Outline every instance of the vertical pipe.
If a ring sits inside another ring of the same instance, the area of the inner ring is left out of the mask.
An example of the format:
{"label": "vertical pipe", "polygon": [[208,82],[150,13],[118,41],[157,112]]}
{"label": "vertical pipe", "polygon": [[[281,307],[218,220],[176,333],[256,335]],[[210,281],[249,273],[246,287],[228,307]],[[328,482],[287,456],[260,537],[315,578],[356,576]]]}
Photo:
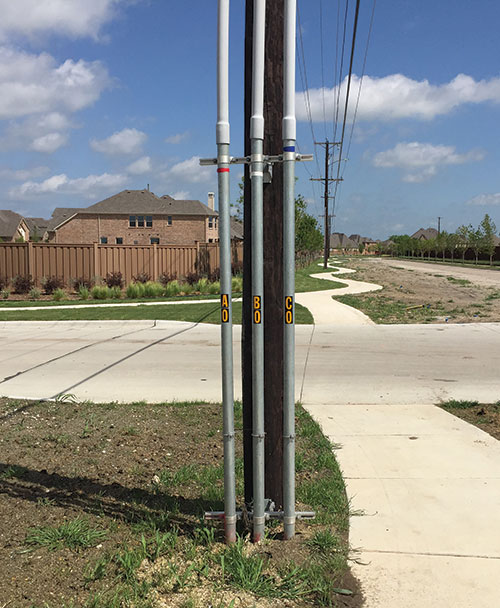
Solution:
{"label": "vertical pipe", "polygon": [[235,457],[234,440],[234,409],[233,364],[231,253],[230,249],[229,152],[230,135],[229,124],[228,83],[229,10],[229,0],[218,0],[218,53],[217,70],[218,112],[216,129],[219,205],[219,228],[221,287],[221,340],[222,374],[223,418],[224,457],[224,489],[225,535],[227,544],[236,541]]}
{"label": "vertical pipe", "polygon": [[264,94],[264,57],[265,35],[265,14],[266,0],[254,0],[253,62],[252,85],[251,146],[251,168],[250,172],[251,184],[252,226],[252,295],[253,311],[252,338],[253,348],[252,355],[253,375],[252,379],[253,401],[253,478],[253,541],[258,542],[262,539],[265,527],[264,466],[264,377],[263,286],[263,158],[264,120],[263,114]]}
{"label": "vertical pipe", "polygon": [[296,136],[295,97],[295,62],[296,0],[285,0],[284,39],[284,90],[283,123],[283,215],[284,297],[284,378],[283,429],[283,493],[284,515],[284,539],[291,539],[295,533],[295,372],[295,313],[294,306],[295,284],[295,150]]}

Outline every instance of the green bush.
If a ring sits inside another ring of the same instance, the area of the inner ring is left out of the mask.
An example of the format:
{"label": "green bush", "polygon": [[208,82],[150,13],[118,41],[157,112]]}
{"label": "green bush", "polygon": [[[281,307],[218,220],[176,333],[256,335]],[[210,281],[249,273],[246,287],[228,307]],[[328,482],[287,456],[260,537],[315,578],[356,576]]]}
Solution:
{"label": "green bush", "polygon": [[120,287],[116,286],[109,288],[110,293],[110,297],[113,299],[121,299],[122,295],[122,291]]}
{"label": "green bush", "polygon": [[232,291],[236,293],[241,293],[243,290],[243,279],[240,277],[233,277],[232,280]]}
{"label": "green bush", "polygon": [[184,283],[180,283],[180,291],[186,295],[188,295],[192,294],[194,290],[193,285],[190,284],[186,282],[182,282]]}
{"label": "green bush", "polygon": [[10,294],[10,290],[6,288],[5,288],[0,291],[0,295],[2,299],[6,300],[8,299]]}
{"label": "green bush", "polygon": [[126,291],[126,297],[130,299],[138,299],[140,296],[140,286],[143,284],[131,283],[127,286]]}
{"label": "green bush", "polygon": [[80,285],[78,289],[78,294],[80,299],[82,300],[86,300],[89,298],[90,294],[89,288],[84,286],[85,285]]}
{"label": "green bush", "polygon": [[144,297],[149,298],[158,298],[162,296],[164,291],[163,286],[159,283],[150,281],[144,284]]}
{"label": "green bush", "polygon": [[36,300],[40,299],[41,295],[41,290],[37,288],[33,287],[30,291],[29,293],[30,299],[35,300]]}
{"label": "green bush", "polygon": [[193,285],[194,291],[201,292],[199,293],[203,294],[209,293],[209,282],[207,278],[201,278]]}
{"label": "green bush", "polygon": [[208,291],[209,294],[219,294],[220,292],[220,281],[215,281],[211,283],[210,283]]}
{"label": "green bush", "polygon": [[63,290],[64,289],[59,288],[55,288],[52,293],[52,297],[54,301],[59,301],[65,299],[65,294]]}
{"label": "green bush", "polygon": [[169,282],[168,282],[165,288],[164,292],[166,297],[172,297],[176,296],[180,293],[181,289],[181,287],[178,281],[177,280],[173,280]]}
{"label": "green bush", "polygon": [[99,286],[97,285],[92,288],[91,293],[92,298],[97,300],[101,300],[110,299],[111,297],[111,289],[106,286]]}

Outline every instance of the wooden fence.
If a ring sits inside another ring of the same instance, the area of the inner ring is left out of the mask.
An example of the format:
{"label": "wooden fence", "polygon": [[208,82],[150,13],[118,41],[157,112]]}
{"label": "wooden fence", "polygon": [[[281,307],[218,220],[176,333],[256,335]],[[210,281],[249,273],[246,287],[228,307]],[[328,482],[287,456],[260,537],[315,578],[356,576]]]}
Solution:
{"label": "wooden fence", "polygon": [[[195,245],[147,245],[141,246],[131,245],[69,244],[29,243],[0,243],[0,277],[10,279],[18,275],[25,276],[31,275],[36,284],[40,285],[42,277],[56,276],[62,278],[68,286],[72,279],[83,277],[88,280],[98,277],[104,278],[108,273],[121,272],[126,283],[130,282],[137,274],[146,273],[155,281],[162,273],[175,274],[179,279],[190,273],[208,274],[219,268],[220,262],[219,245],[199,243]],[[232,251],[233,264],[242,264],[243,248],[241,244],[234,244]]]}

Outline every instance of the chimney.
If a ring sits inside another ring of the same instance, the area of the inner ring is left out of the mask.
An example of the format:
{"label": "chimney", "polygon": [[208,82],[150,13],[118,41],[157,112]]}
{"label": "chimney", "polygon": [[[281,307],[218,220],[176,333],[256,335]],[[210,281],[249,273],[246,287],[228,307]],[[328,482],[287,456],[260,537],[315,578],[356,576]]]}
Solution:
{"label": "chimney", "polygon": [[208,195],[208,206],[213,212],[215,209],[215,193],[213,192],[209,192]]}

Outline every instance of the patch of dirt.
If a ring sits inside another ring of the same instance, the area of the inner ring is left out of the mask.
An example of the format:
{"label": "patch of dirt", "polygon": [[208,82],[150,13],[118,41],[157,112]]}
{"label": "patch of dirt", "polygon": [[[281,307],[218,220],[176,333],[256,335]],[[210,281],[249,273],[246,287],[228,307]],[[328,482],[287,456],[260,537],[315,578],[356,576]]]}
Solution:
{"label": "patch of dirt", "polygon": [[477,427],[486,432],[496,439],[500,441],[500,402],[493,404],[480,404],[469,407],[455,407],[444,404],[441,407],[450,413]]}
{"label": "patch of dirt", "polygon": [[[178,528],[183,538],[190,539],[200,523],[200,514],[207,510],[223,510],[221,499],[203,499],[198,488],[185,480],[183,484],[174,485],[175,473],[187,465],[219,467],[223,459],[221,406],[216,404],[111,404],[107,405],[18,401],[0,399],[0,604],[21,608],[46,605],[52,608],[71,605],[84,607],[93,594],[114,591],[118,580],[111,575],[89,580],[88,573],[101,560],[110,558],[125,547],[135,549],[141,546],[140,526],[149,521],[157,522],[160,530]],[[50,551],[43,547],[28,548],[24,542],[29,529],[44,526],[57,526],[77,518],[85,519],[92,526],[108,532],[96,546],[75,551],[66,548]],[[307,549],[303,541],[308,537],[308,522],[298,523],[298,536],[293,542],[271,541],[261,550],[268,551],[274,560],[297,558],[299,563]],[[358,608],[364,601],[357,581],[347,571],[339,585],[354,591],[353,597],[339,598],[336,605]],[[235,597],[235,607],[255,606],[255,598],[236,591],[232,593],[224,591],[228,606]],[[158,597],[157,606],[186,606],[189,598],[180,593],[173,596]],[[310,602],[258,601],[259,607],[308,607]],[[239,459],[243,453],[239,436],[235,452]],[[218,477],[212,484],[221,490],[223,481]],[[171,480],[158,487],[158,476]]]}
{"label": "patch of dirt", "polygon": [[[357,273],[350,278],[376,283],[383,286],[383,290],[362,296],[355,297],[375,302],[396,303],[398,310],[391,320],[390,309],[387,320],[381,322],[420,322],[439,323],[500,322],[500,288],[476,285],[465,280],[441,275],[438,266],[429,265],[427,272],[393,267],[388,260],[360,258],[348,261],[344,266],[355,269]],[[452,268],[447,268],[448,273]]]}

